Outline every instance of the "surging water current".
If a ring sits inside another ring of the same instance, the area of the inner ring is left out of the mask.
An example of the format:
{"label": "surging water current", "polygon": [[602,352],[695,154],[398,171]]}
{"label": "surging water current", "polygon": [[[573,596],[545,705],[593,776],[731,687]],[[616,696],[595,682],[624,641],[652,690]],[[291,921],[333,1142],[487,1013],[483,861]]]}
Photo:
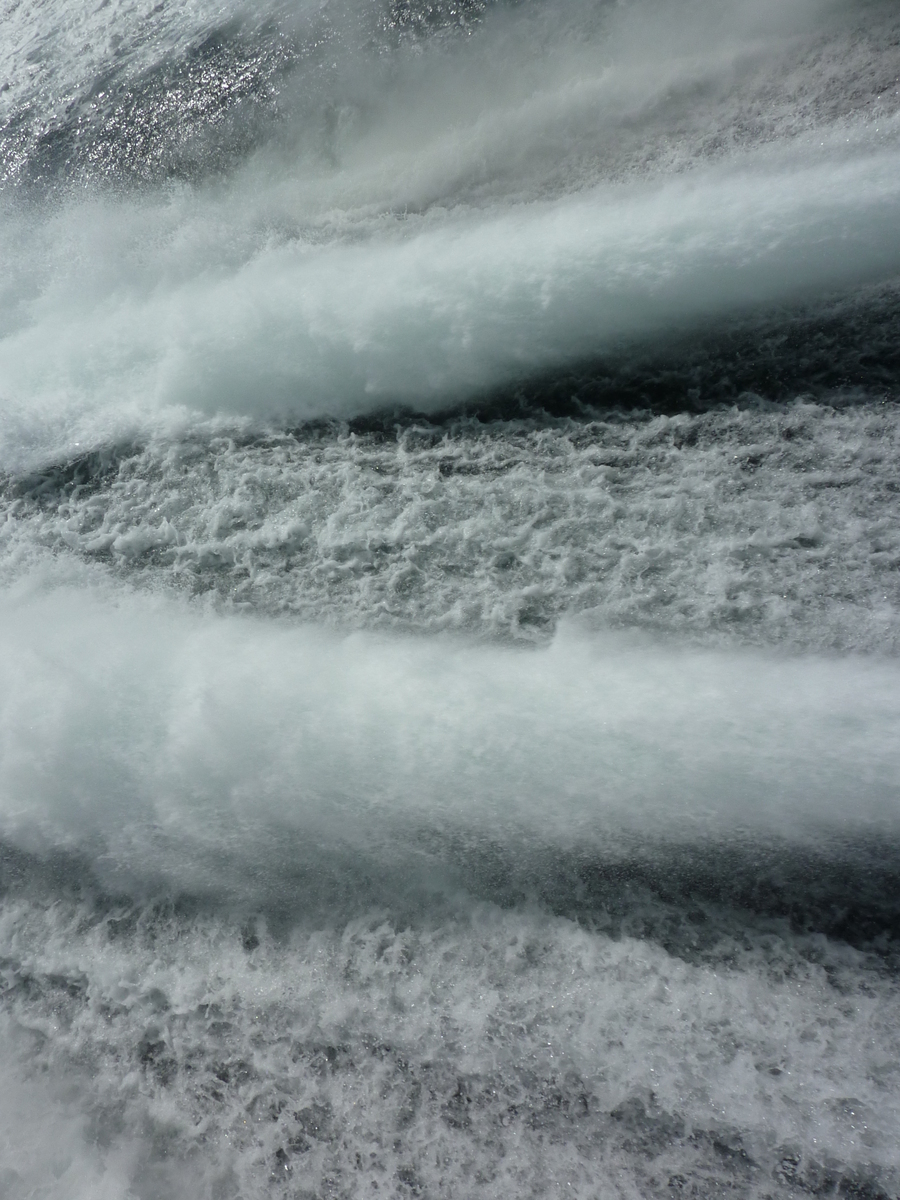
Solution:
{"label": "surging water current", "polygon": [[897,1197],[900,1193],[900,590],[900,14],[878,0],[267,0],[0,2],[0,1195],[5,1200],[242,1200],[325,1197]]}

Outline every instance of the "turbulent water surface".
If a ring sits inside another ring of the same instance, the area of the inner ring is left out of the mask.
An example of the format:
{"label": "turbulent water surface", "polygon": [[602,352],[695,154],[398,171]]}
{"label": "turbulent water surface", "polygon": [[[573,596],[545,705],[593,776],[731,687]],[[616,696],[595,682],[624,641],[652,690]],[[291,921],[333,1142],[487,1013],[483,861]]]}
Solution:
{"label": "turbulent water surface", "polygon": [[900,10],[888,0],[97,0],[0,0],[0,1195],[5,1200],[193,1200],[574,1197],[897,1198],[900,1182]]}

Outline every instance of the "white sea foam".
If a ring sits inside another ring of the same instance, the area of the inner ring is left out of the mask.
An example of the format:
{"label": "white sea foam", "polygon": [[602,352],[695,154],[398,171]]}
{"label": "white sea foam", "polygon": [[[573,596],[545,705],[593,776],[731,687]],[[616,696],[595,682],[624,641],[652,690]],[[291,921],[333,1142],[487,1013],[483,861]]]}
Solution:
{"label": "white sea foam", "polygon": [[[230,2],[0,3],[0,472],[0,1070],[0,1193],[13,1199],[242,1200],[300,1196],[610,1196],[896,1194],[900,1178],[895,848],[900,840],[900,665],[877,654],[896,636],[896,494],[892,473],[891,288],[804,317],[830,370],[788,371],[793,402],[666,418],[471,422],[290,434],[277,424],[407,405],[426,411],[619,351],[758,311],[753,346],[777,342],[772,308],[895,278],[900,270],[896,15],[890,4],[700,1],[499,5],[234,4]],[[607,630],[639,622],[693,635],[694,645]],[[681,383],[726,369],[713,352],[684,360]],[[855,355],[875,392],[838,403]],[[776,646],[866,648],[869,656],[776,653]],[[758,650],[734,648],[747,612]],[[488,641],[538,631],[530,648]]]}
{"label": "white sea foam", "polygon": [[[220,606],[346,628],[361,627],[547,642],[561,617],[587,613],[594,626],[638,626],[710,644],[754,643],[810,651],[892,652],[900,643],[897,568],[900,557],[900,498],[894,488],[900,421],[894,408],[875,401],[839,407],[800,401],[763,410],[752,402],[726,411],[585,421],[408,423],[389,435],[337,429],[242,438],[240,426],[211,436],[106,449],[12,482],[0,502],[0,578],[5,586],[54,554],[64,554],[145,587],[203,594]],[[827,357],[836,340],[794,329],[791,338]],[[870,326],[864,336],[873,358],[880,348]],[[724,367],[714,357],[705,367],[717,380]]]}
{"label": "white sea foam", "polygon": [[[44,455],[71,452],[73,442],[92,442],[151,430],[182,412],[235,412],[268,417],[348,416],[398,402],[426,409],[611,348],[617,338],[665,330],[766,303],[808,298],[812,291],[890,277],[900,271],[900,180],[895,152],[886,149],[842,157],[840,162],[767,161],[723,167],[690,177],[555,202],[501,215],[447,220],[409,235],[384,235],[361,244],[294,242],[261,250],[239,267],[222,267],[220,254],[187,279],[167,279],[166,260],[177,255],[184,228],[178,220],[165,232],[169,245],[149,271],[131,271],[128,259],[148,253],[171,219],[166,211],[119,205],[110,217],[102,204],[68,214],[50,281],[38,297],[22,303],[18,326],[0,342],[0,392],[4,397],[4,463],[15,462],[33,438]],[[212,232],[191,223],[187,231],[206,240]],[[116,225],[128,247],[117,246]]]}
{"label": "white sea foam", "polygon": [[[756,1187],[812,1190],[839,1161],[846,1177],[889,1189],[897,1177],[897,988],[861,955],[791,934],[784,924],[724,939],[716,962],[687,961],[644,939],[620,938],[542,913],[477,905],[442,919],[399,923],[380,912],[279,941],[258,921],[250,938],[216,919],[137,915],[122,904],[105,913],[65,900],[49,905],[7,904],[0,926],[10,1013],[0,1124],[0,1168],[8,1197],[292,1197],[298,1184],[402,1195],[411,1181],[428,1194],[595,1196],[598,1172],[609,1179],[608,1196],[662,1195],[684,1178],[753,1195]],[[18,1082],[31,1066],[43,1074],[36,1085]]]}
{"label": "white sea foam", "polygon": [[[749,15],[739,6],[684,5],[677,22],[640,6],[617,18],[586,5],[536,52],[551,17],[496,15],[478,38],[425,54],[430,71],[400,49],[393,74],[354,50],[323,82],[315,103],[355,115],[327,153],[291,141],[310,125],[302,104],[274,144],[225,182],[134,196],[71,196],[53,209],[7,204],[0,223],[7,270],[0,320],[0,462],[8,466],[218,413],[289,419],[350,415],[400,403],[427,410],[607,351],[614,342],[714,321],[726,315],[891,277],[900,270],[897,126],[890,105],[835,114],[826,102],[832,81],[819,56],[800,73],[807,91],[824,93],[796,129],[764,128],[749,136],[746,108],[722,109],[728,80],[744,88],[747,75],[766,96],[790,25],[808,54],[820,7],[803,5]],[[677,113],[697,91],[712,94],[695,134],[678,138],[696,151],[677,163],[660,148],[675,143]],[[825,49],[855,49],[839,21]],[[541,144],[558,147],[546,170]]]}
{"label": "white sea foam", "polygon": [[750,655],[679,652],[561,634],[547,650],[531,652],[353,635],[194,615],[150,600],[121,596],[116,602],[65,589],[4,599],[2,634],[2,835],[27,850],[71,848],[87,852],[100,872],[122,880],[169,879],[172,884],[242,888],[264,862],[269,885],[278,887],[278,846],[290,845],[304,869],[321,853],[390,862],[409,854],[422,831],[557,846],[612,845],[626,834],[678,838],[744,832],[809,840],[897,829],[899,776],[897,666],[875,661],[776,661]]}
{"label": "white sea foam", "polygon": [[27,1197],[39,1196],[44,1200],[129,1200],[134,1195],[130,1183],[135,1155],[127,1140],[115,1146],[111,1154],[100,1152],[85,1129],[87,1122],[73,1087],[55,1088],[23,1077],[9,1057],[3,1059],[4,1088],[0,1104],[0,1191],[6,1200],[23,1200]]}

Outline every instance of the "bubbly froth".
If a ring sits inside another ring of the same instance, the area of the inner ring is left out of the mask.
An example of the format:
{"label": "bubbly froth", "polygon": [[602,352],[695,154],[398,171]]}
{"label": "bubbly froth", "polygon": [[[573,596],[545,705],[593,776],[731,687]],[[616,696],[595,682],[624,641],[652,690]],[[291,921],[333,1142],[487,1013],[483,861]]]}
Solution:
{"label": "bubbly froth", "polygon": [[0,3],[0,1154],[0,1194],[13,1200],[247,1200],[281,1198],[733,1195],[748,1200],[898,1196],[900,848],[897,532],[900,31],[895,4],[841,0],[541,0],[446,3],[114,0],[89,9],[64,0]]}

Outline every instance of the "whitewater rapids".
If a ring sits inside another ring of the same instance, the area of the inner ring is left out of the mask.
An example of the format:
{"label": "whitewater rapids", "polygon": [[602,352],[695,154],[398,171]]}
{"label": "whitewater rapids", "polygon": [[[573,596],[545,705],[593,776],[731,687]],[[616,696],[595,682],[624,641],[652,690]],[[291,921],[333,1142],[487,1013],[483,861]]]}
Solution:
{"label": "whitewater rapids", "polygon": [[0,1070],[0,1195],[5,1200],[252,1200],[264,1197],[708,1197],[900,1197],[900,584],[900,351],[900,25],[895,6],[871,0],[523,0],[149,3],[0,0]]}

